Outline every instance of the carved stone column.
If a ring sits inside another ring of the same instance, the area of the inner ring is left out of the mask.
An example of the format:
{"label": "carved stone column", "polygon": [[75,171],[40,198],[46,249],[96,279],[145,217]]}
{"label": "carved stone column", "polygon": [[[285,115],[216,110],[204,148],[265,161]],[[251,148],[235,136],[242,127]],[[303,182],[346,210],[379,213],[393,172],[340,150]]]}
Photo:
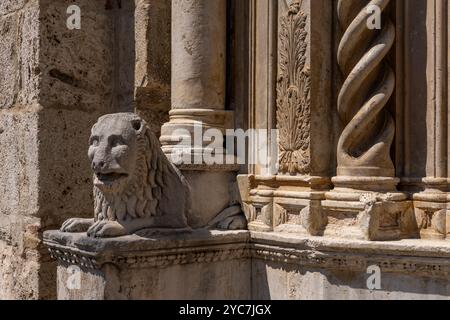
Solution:
{"label": "carved stone column", "polygon": [[342,1],[338,2],[338,18],[344,33],[340,41],[338,51],[338,63],[344,77],[344,82],[338,96],[338,114],[344,128],[339,140],[337,155],[338,162],[337,177],[334,181],[337,186],[349,186],[372,191],[376,188],[382,191],[393,191],[398,180],[392,179],[395,175],[393,163],[390,156],[390,152],[395,132],[395,124],[392,116],[387,109],[388,103],[393,94],[395,87],[395,75],[393,69],[385,60],[394,45],[395,37],[395,26],[387,15],[383,15],[383,25],[381,30],[372,30],[366,25],[370,15],[365,8],[369,5],[378,5],[382,11],[387,9],[390,0],[376,1]]}
{"label": "carved stone column", "polygon": [[[338,115],[343,128],[337,147],[337,176],[332,180],[336,188],[326,196],[329,201],[325,203],[336,220],[336,232],[352,237],[360,237],[371,240],[380,240],[395,239],[409,236],[410,228],[405,213],[410,213],[406,195],[395,190],[400,179],[395,178],[395,171],[391,155],[391,149],[395,134],[395,123],[389,107],[395,90],[396,80],[394,69],[388,62],[388,57],[395,45],[396,28],[389,15],[394,1],[388,0],[361,1],[357,0],[340,0],[337,5],[337,16],[342,33],[337,52],[337,60],[343,79],[337,101]],[[382,29],[370,28],[368,22],[373,13],[369,6],[379,8],[382,14]],[[340,228],[346,226],[353,225],[357,228]],[[351,219],[352,213],[356,215]],[[354,223],[348,222],[354,219]]]}
{"label": "carved stone column", "polygon": [[[185,129],[193,134],[195,125],[202,121],[204,128],[213,128],[224,129],[233,114],[225,111],[226,67],[226,23],[227,9],[225,0],[172,0],[172,109],[170,113],[170,122],[163,126],[161,139],[164,151],[169,154],[179,147],[180,137],[173,134],[179,129]],[[204,145],[197,145],[190,151],[202,154]]]}
{"label": "carved stone column", "polygon": [[[450,230],[450,213],[448,209],[450,187],[448,155],[449,147],[448,128],[448,73],[449,69],[448,60],[448,9],[448,2],[444,0],[433,0],[426,3],[427,12],[426,21],[426,31],[428,35],[426,47],[428,53],[426,63],[427,92],[426,129],[426,177],[419,182],[423,191],[413,195],[417,223],[420,231],[421,238],[430,239],[440,239],[449,238]],[[415,132],[411,130],[410,144],[414,143]]]}
{"label": "carved stone column", "polygon": [[211,141],[202,137],[207,129],[216,129],[224,135],[226,130],[233,127],[233,113],[225,110],[226,78],[226,60],[227,0],[172,0],[172,109],[170,113],[170,121],[163,126],[161,132],[161,140],[164,152],[180,167],[192,186],[193,208],[189,224],[194,227],[202,227],[208,224],[222,211],[233,203],[230,193],[230,186],[235,178],[235,171],[240,170],[238,165],[224,165],[224,157],[215,164],[206,164],[203,157],[206,154],[224,155],[222,139]]}

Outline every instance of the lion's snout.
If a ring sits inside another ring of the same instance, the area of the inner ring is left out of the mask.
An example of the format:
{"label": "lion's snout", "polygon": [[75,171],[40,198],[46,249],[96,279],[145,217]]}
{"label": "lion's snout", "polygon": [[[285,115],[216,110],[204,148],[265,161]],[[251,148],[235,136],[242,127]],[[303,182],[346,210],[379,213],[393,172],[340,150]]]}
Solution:
{"label": "lion's snout", "polygon": [[98,175],[99,174],[106,174],[121,171],[121,168],[114,156],[109,152],[108,152],[107,148],[96,148],[91,157],[91,167],[94,173]]}
{"label": "lion's snout", "polygon": [[93,160],[91,166],[92,166],[92,170],[96,173],[100,173],[102,172],[106,169],[107,165],[105,161],[101,160],[95,161],[97,160]]}

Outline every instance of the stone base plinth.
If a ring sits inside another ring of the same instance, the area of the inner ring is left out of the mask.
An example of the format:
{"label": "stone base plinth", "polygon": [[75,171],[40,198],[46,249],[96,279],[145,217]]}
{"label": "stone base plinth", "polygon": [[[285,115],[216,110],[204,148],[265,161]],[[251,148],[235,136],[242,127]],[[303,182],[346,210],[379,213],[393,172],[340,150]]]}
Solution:
{"label": "stone base plinth", "polygon": [[[218,299],[244,300],[253,299],[289,299],[293,300],[332,299],[450,299],[450,243],[446,241],[410,240],[381,242],[305,236],[272,232],[220,232],[197,231],[189,233],[148,238],[135,236],[106,240],[91,239],[81,234],[66,234],[58,232],[46,232],[45,241],[53,257],[58,260],[58,299]],[[373,281],[369,278],[378,270]],[[373,289],[369,285],[380,285]]]}
{"label": "stone base plinth", "polygon": [[322,207],[327,217],[327,222],[323,235],[334,237],[342,237],[360,240],[383,241],[392,241],[404,239],[417,238],[419,237],[417,226],[415,222],[412,202],[408,200],[407,194],[399,192],[366,192],[361,189],[356,190],[341,188],[337,188],[326,194],[326,200],[322,202]]}
{"label": "stone base plinth", "polygon": [[83,234],[60,233],[55,231],[45,233],[45,242],[54,258],[58,260],[58,299],[97,300],[122,299],[245,299],[250,299],[251,295],[250,274],[251,270],[248,246],[249,236],[248,232],[220,232],[198,231],[191,233],[153,237],[132,236],[114,239],[101,240],[88,238]]}
{"label": "stone base plinth", "polygon": [[[337,238],[309,237],[278,233],[257,233],[253,232],[251,236],[252,272],[252,299],[323,300],[379,300],[450,299],[450,243],[445,241],[407,240],[387,242],[348,240]],[[368,285],[377,284],[370,277],[379,269],[379,287],[371,290]]]}

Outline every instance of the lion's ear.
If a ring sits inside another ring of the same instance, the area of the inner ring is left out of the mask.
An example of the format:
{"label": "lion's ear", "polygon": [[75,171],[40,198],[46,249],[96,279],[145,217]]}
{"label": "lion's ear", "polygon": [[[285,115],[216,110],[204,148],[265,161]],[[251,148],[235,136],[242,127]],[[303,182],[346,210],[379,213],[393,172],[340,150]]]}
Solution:
{"label": "lion's ear", "polygon": [[142,132],[145,127],[143,120],[137,119],[136,120],[132,120],[132,122],[131,123],[133,128],[138,134]]}

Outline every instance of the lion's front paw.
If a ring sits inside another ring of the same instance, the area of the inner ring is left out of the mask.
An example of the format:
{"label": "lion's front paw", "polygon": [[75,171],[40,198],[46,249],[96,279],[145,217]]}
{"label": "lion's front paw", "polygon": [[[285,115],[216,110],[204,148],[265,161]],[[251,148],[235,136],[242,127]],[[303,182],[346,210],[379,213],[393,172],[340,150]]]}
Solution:
{"label": "lion's front paw", "polygon": [[60,230],[61,232],[74,233],[79,233],[86,232],[94,223],[94,219],[90,219],[72,218],[64,222]]}
{"label": "lion's front paw", "polygon": [[111,221],[99,221],[97,222],[91,226],[87,232],[87,236],[94,238],[110,238],[123,236],[128,235],[128,234],[126,230],[122,225],[117,222]]}
{"label": "lion's front paw", "polygon": [[247,226],[247,222],[244,216],[242,215],[236,215],[238,216],[233,216],[225,219],[218,224],[218,228],[222,230],[245,230]]}

